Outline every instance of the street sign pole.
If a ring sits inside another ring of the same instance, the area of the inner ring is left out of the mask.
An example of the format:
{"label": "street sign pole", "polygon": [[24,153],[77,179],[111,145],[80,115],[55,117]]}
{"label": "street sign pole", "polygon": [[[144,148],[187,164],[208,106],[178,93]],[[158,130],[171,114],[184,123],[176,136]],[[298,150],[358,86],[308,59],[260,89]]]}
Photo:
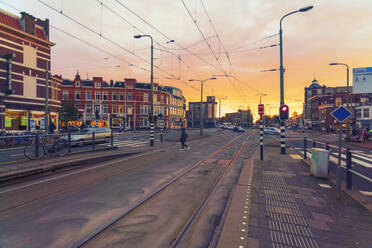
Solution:
{"label": "street sign pole", "polygon": [[338,197],[340,197],[341,187],[341,178],[342,180],[341,172],[342,174],[341,167],[341,150],[342,142],[342,122],[340,121],[337,123],[339,124],[338,137],[338,162],[336,176],[336,188],[338,193]]}
{"label": "street sign pole", "polygon": [[351,116],[351,112],[347,109],[342,106],[340,106],[331,113],[331,114],[338,122],[339,127],[338,134],[338,161],[336,175],[336,181],[337,197],[340,198],[341,196],[341,188],[342,172],[341,163],[342,133],[342,122],[347,119]]}

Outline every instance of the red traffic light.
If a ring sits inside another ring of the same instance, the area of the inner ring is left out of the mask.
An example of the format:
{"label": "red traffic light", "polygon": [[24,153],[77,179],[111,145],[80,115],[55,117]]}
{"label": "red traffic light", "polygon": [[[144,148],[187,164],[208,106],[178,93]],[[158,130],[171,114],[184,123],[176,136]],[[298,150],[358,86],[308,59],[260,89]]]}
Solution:
{"label": "red traffic light", "polygon": [[281,107],[281,111],[286,112],[288,110],[288,106],[284,105],[282,106]]}
{"label": "red traffic light", "polygon": [[264,105],[263,104],[259,104],[258,107],[258,111],[259,115],[263,115],[264,113]]}
{"label": "red traffic light", "polygon": [[279,119],[282,121],[287,121],[289,117],[289,109],[287,105],[281,105],[279,111]]}

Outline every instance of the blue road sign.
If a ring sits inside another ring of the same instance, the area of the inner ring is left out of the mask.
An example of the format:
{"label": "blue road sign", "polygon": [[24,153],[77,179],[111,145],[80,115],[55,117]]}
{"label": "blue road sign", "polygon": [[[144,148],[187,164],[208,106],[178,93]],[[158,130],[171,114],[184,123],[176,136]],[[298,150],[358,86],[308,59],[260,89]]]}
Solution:
{"label": "blue road sign", "polygon": [[350,111],[342,106],[339,107],[331,113],[332,116],[340,122],[341,122],[350,117],[353,114]]}

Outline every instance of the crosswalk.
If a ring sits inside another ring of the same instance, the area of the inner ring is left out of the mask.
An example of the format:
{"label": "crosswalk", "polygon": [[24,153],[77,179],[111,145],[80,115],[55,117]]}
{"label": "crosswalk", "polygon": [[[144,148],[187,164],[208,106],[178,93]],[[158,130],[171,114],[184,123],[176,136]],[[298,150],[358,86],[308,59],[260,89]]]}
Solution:
{"label": "crosswalk", "polygon": [[[145,146],[149,144],[149,141],[147,140],[114,140],[114,141],[113,145],[119,147],[141,147]],[[111,146],[109,143],[107,146]]]}

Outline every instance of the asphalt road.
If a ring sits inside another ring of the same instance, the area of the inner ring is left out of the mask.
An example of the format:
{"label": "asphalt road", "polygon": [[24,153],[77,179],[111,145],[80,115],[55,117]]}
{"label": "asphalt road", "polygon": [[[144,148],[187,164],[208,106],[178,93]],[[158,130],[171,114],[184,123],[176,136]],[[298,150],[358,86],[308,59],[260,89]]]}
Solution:
{"label": "asphalt road", "polygon": [[[139,154],[133,156],[66,171],[62,171],[53,175],[19,183],[9,186],[0,187],[0,247],[71,247],[77,242],[111,220],[120,213],[128,209],[154,190],[164,184],[168,180],[206,157],[235,137],[248,134],[238,134],[228,130],[222,131],[210,130],[210,137],[201,140],[189,141],[191,151],[180,151],[179,146],[172,146],[165,149]],[[177,139],[179,134],[175,132],[168,137]],[[143,134],[132,134],[136,137],[147,137]],[[257,139],[251,139],[254,144]],[[193,130],[189,132],[198,132],[198,130]]]}

